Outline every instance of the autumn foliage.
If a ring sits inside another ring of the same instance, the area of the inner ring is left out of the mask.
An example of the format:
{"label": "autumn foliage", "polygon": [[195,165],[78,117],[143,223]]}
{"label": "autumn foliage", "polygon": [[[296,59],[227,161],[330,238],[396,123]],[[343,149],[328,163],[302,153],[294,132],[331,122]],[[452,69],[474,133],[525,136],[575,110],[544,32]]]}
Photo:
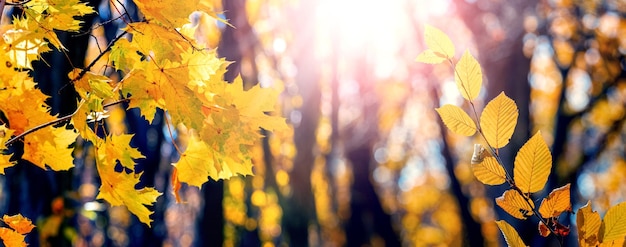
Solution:
{"label": "autumn foliage", "polygon": [[[517,104],[503,92],[487,103],[480,115],[473,101],[479,96],[483,76],[479,62],[467,50],[460,59],[455,60],[455,48],[449,37],[437,28],[427,25],[425,29],[424,38],[428,49],[417,56],[417,61],[430,64],[449,63],[454,72],[456,84],[460,94],[468,101],[470,115],[463,109],[455,105],[448,104],[436,109],[446,127],[457,135],[472,136],[478,132],[485,144],[476,144],[471,161],[473,173],[480,182],[487,185],[498,185],[506,183],[511,187],[495,200],[496,204],[513,217],[524,220],[532,216],[539,218],[538,233],[545,237],[556,235],[562,245],[562,238],[570,233],[570,226],[565,226],[558,222],[562,214],[573,213],[570,198],[570,183],[555,189],[536,206],[533,194],[544,190],[552,169],[552,156],[549,148],[539,131],[530,138],[520,149],[515,157],[512,172],[506,169],[508,163],[499,156],[499,150],[508,144],[517,122],[518,112]],[[591,207],[591,201],[576,211],[576,219],[580,246],[623,246],[626,236],[626,203],[620,203],[610,208],[603,219]],[[496,222],[509,246],[526,246],[514,227],[502,219]]]}
{"label": "autumn foliage", "polygon": [[[47,96],[42,93],[29,73],[33,68],[30,63],[41,58],[41,54],[55,49],[64,52],[65,48],[54,31],[77,32],[83,23],[77,19],[95,12],[93,8],[77,0],[68,1],[31,0],[17,4],[22,11],[15,16],[11,24],[3,25],[0,30],[0,105],[2,116],[0,127],[1,150],[0,173],[14,165],[18,159],[26,160],[43,169],[56,171],[72,169],[74,144],[78,138],[93,144],[97,169],[101,183],[97,198],[105,200],[112,206],[124,206],[142,222],[150,226],[151,206],[163,192],[150,187],[136,189],[142,174],[135,172],[135,161],[145,157],[130,144],[134,134],[108,131],[103,122],[108,116],[107,107],[127,102],[129,108],[138,108],[145,120],[152,121],[158,108],[167,113],[167,126],[170,131],[188,137],[187,142],[177,147],[181,159],[174,163],[173,188],[180,188],[180,182],[199,187],[210,179],[226,179],[239,174],[252,175],[252,163],[248,147],[261,137],[259,128],[270,130],[280,129],[286,126],[284,119],[265,114],[273,111],[278,92],[272,89],[254,87],[246,91],[240,78],[230,85],[223,78],[229,62],[217,57],[215,49],[195,40],[196,27],[187,17],[194,11],[209,17],[219,19],[211,6],[198,1],[181,4],[177,1],[161,1],[158,5],[146,0],[135,1],[144,17],[140,21],[130,23],[86,66],[77,65],[67,76],[78,94],[78,107],[73,114],[65,116],[50,115],[50,108],[45,102]],[[18,246],[32,227],[29,220],[18,216],[4,216],[3,221],[10,228],[0,228],[0,237],[8,246]],[[18,142],[24,143],[23,154],[17,158],[14,146]],[[119,81],[112,79],[112,70],[121,73],[124,77]],[[94,65],[108,59],[107,70]]]}

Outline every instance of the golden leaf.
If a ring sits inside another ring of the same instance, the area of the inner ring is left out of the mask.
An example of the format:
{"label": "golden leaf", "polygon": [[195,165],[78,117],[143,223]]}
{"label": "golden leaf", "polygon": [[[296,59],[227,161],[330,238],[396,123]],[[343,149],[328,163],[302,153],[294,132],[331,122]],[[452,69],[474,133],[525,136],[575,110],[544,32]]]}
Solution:
{"label": "golden leaf", "polygon": [[558,217],[562,213],[566,211],[571,211],[570,192],[570,185],[569,183],[564,186],[554,189],[547,197],[543,199],[541,204],[539,208],[539,212],[543,218],[549,218]]}
{"label": "golden leaf", "polygon": [[97,152],[98,156],[96,160],[97,164],[97,169],[102,182],[97,199],[104,199],[113,206],[126,206],[130,212],[137,216],[139,220],[149,226],[152,221],[149,216],[153,213],[146,205],[153,205],[156,201],[157,197],[162,194],[151,187],[135,189],[135,186],[140,182],[139,178],[142,174],[128,173],[123,171],[119,173],[114,170],[115,165],[114,161],[106,158],[106,150],[98,147]]}
{"label": "golden leaf", "polygon": [[146,158],[139,151],[138,149],[130,146],[130,143],[133,136],[132,134],[124,134],[118,135],[110,134],[106,139],[99,148],[104,150],[106,158],[113,161],[118,160],[121,165],[129,169],[134,169],[135,161],[133,161],[137,159]]}
{"label": "golden leaf", "polygon": [[149,19],[153,19],[163,24],[172,25],[175,27],[179,27],[188,22],[189,22],[189,15],[193,12],[200,9],[202,5],[200,0],[193,0],[182,4],[178,1],[172,0],[162,0],[154,3],[152,0],[134,0],[134,1],[144,15]]}
{"label": "golden leaf", "polygon": [[429,25],[425,25],[425,30],[424,34],[425,42],[428,48],[432,50],[435,55],[446,59],[450,59],[454,57],[455,49],[454,45],[450,39],[445,33],[438,29],[434,27]]}
{"label": "golden leaf", "polygon": [[475,99],[479,95],[482,84],[482,71],[480,65],[476,59],[467,51],[467,50],[456,65],[455,70],[455,80],[459,91],[462,96],[466,99],[471,101]]}
{"label": "golden leaf", "polygon": [[496,158],[492,157],[485,157],[483,161],[478,164],[472,166],[473,174],[478,180],[484,184],[489,185],[500,185],[506,181],[506,173],[503,167],[497,162]]}
{"label": "golden leaf", "polygon": [[258,85],[244,91],[243,82],[240,75],[231,84],[227,84],[225,91],[225,97],[231,97],[232,102],[237,108],[241,117],[241,121],[249,125],[254,129],[262,128],[271,131],[280,130],[284,130],[288,128],[284,118],[267,115],[265,112],[271,112],[275,111],[275,103],[279,92],[270,88],[262,88]]}
{"label": "golden leaf", "polygon": [[532,200],[528,200],[521,195],[516,191],[511,189],[504,192],[502,196],[496,198],[496,204],[501,207],[501,208],[512,216],[519,219],[525,219],[533,215],[532,209],[534,208],[534,204]]}
{"label": "golden leaf", "polygon": [[598,235],[601,224],[601,220],[600,215],[596,212],[592,210],[591,201],[588,201],[585,205],[578,210],[576,214],[576,222],[578,229],[578,238],[580,246],[598,246],[599,242],[599,235]]}
{"label": "golden leaf", "polygon": [[203,184],[208,181],[208,176],[216,180],[229,178],[238,174],[247,175],[252,175],[252,164],[243,160],[236,160],[217,151],[208,145],[193,134],[188,140],[186,149],[181,156],[178,162],[173,164],[177,171],[177,177],[179,182],[183,182],[193,186],[199,187]]}
{"label": "golden leaf", "polygon": [[508,97],[502,92],[495,98],[488,103],[481,114],[480,124],[488,143],[494,148],[501,148],[507,145],[512,136],[517,123],[518,113],[518,109],[514,101]]}
{"label": "golden leaf", "polygon": [[445,125],[452,131],[457,134],[468,136],[472,136],[476,131],[476,126],[474,122],[462,109],[457,106],[447,104],[439,108],[435,109],[440,116]]}
{"label": "golden leaf", "polygon": [[20,234],[25,234],[30,233],[35,226],[32,224],[31,220],[19,214],[11,216],[5,215],[4,215],[2,219],[4,222],[6,224]]}
{"label": "golden leaf", "polygon": [[516,185],[525,193],[533,193],[541,190],[545,185],[551,172],[552,162],[552,156],[547,145],[542,137],[540,130],[524,144],[517,154],[514,163],[514,180]]}
{"label": "golden leaf", "polygon": [[24,141],[24,153],[22,158],[29,161],[45,170],[46,166],[55,171],[64,170],[68,170],[73,167],[73,157],[72,155],[73,149],[68,146],[73,143],[74,143],[78,134],[73,130],[69,130],[62,127],[58,128],[48,127],[25,136]]}
{"label": "golden leaf", "polygon": [[5,142],[10,139],[14,131],[6,127],[6,125],[0,125],[0,174],[4,174],[4,170],[7,168],[15,165],[15,162],[10,162],[11,154],[5,154],[6,149]]}
{"label": "golden leaf", "polygon": [[499,220],[501,221],[496,221],[496,223],[503,234],[506,242],[509,247],[526,247],[526,245],[521,238],[515,229],[509,224],[505,221],[503,220]]}
{"label": "golden leaf", "polygon": [[0,237],[2,240],[5,246],[12,247],[26,247],[27,245],[25,241],[25,236],[15,231],[5,227],[0,227]]}
{"label": "golden leaf", "polygon": [[439,56],[432,50],[431,49],[427,49],[421,53],[417,56],[416,61],[419,62],[430,64],[438,64],[443,62],[446,61],[446,57]]}
{"label": "golden leaf", "polygon": [[602,243],[620,239],[624,239],[626,236],[626,201],[610,207],[605,215],[599,231],[600,241]]}

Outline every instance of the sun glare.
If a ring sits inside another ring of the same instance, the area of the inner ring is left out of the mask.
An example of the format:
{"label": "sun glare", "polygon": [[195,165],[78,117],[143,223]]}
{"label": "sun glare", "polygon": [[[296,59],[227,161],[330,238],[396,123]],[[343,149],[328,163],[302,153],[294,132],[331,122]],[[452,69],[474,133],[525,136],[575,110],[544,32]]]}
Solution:
{"label": "sun glare", "polygon": [[449,1],[445,0],[440,1],[402,0],[385,1],[367,0],[324,0],[319,2],[318,9],[317,27],[328,47],[325,53],[338,56],[342,59],[352,60],[357,59],[367,59],[373,69],[373,74],[379,79],[389,78],[393,73],[397,73],[398,63],[405,63],[414,59],[415,40],[419,38],[418,30],[428,18],[444,15],[449,11]]}

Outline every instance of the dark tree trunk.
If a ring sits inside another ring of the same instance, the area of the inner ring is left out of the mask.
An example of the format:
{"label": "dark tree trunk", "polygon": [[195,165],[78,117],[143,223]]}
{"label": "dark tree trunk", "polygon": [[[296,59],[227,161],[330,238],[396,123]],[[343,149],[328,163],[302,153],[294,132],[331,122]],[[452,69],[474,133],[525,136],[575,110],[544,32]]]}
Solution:
{"label": "dark tree trunk", "polygon": [[[223,199],[224,195],[224,181],[215,181],[211,179],[201,187],[204,200],[204,205],[200,213],[198,225],[198,231],[199,239],[198,246],[222,246],[224,241],[224,226],[225,222],[224,215]],[[238,39],[238,30],[227,26],[222,33],[221,39],[218,48],[218,53],[220,57],[224,57],[228,61],[233,62],[227,69],[224,80],[231,83],[241,72],[241,63],[242,59],[241,44],[242,40]],[[240,23],[246,20],[245,13],[245,0],[224,0],[222,3],[227,20],[237,28],[241,27]]]}
{"label": "dark tree trunk", "polygon": [[[314,31],[309,32],[299,32],[294,41],[295,52],[294,57],[298,72],[295,78],[300,94],[304,103],[298,110],[302,117],[300,123],[294,123],[294,144],[297,151],[294,161],[294,166],[290,173],[290,185],[293,191],[284,199],[282,224],[289,246],[309,246],[309,228],[317,226],[314,200],[311,185],[311,173],[315,158],[316,132],[320,116],[321,93],[319,84],[320,76],[319,66],[313,50]],[[296,10],[298,17],[293,26],[294,30],[315,30],[314,14],[312,10],[315,3],[311,1],[305,1],[300,3]]]}
{"label": "dark tree trunk", "polygon": [[366,114],[373,109],[379,109],[379,104],[376,99],[374,88],[373,76],[369,73],[370,69],[365,55],[356,62],[356,70],[358,74],[355,79],[359,82],[359,93],[362,98],[360,104],[362,115],[361,120],[345,130],[344,147],[346,157],[352,166],[353,178],[351,189],[350,208],[351,214],[346,224],[346,232],[347,246],[352,247],[362,246],[371,244],[372,237],[377,236],[383,239],[386,247],[401,246],[400,240],[394,229],[390,215],[385,212],[372,182],[372,148],[377,138],[378,132],[378,114]]}

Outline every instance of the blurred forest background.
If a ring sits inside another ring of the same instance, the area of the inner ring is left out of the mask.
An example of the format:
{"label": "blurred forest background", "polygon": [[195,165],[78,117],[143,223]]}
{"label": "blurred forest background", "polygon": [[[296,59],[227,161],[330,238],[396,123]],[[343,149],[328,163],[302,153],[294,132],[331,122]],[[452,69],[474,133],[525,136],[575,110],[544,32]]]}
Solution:
{"label": "blurred forest background", "polygon": [[[507,219],[531,246],[556,245],[554,237],[542,238],[537,231],[537,218],[521,221],[509,217],[493,203],[508,186],[486,187],[474,178],[469,164],[474,143],[481,143],[481,139],[461,137],[447,132],[433,109],[447,103],[466,107],[456,89],[452,71],[445,65],[416,64],[415,58],[425,47],[422,37],[425,23],[445,31],[457,46],[457,57],[468,48],[482,64],[486,82],[477,109],[502,91],[515,100],[521,112],[512,142],[500,153],[511,171],[515,153],[535,131],[541,130],[553,154],[554,164],[546,191],[571,182],[574,211],[591,199],[601,215],[609,206],[626,200],[625,120],[626,94],[626,1],[597,0],[401,0],[385,1],[363,0],[225,0],[212,3],[235,28],[229,27],[204,14],[193,14],[190,20],[205,32],[199,38],[217,48],[220,55],[233,62],[226,79],[230,81],[240,72],[246,85],[281,88],[280,111],[292,127],[290,131],[270,133],[254,149],[255,176],[239,177],[224,181],[210,181],[200,190],[182,187],[183,203],[177,204],[171,192],[171,163],[178,159],[170,137],[158,117],[151,126],[134,110],[125,111],[122,106],[110,112],[109,128],[125,128],[135,133],[134,143],[147,158],[138,161],[144,184],[165,192],[154,206],[152,229],[143,225],[123,207],[110,207],[95,198],[99,185],[90,149],[76,143],[77,166],[68,172],[50,172],[24,163],[8,169],[0,184],[0,211],[9,214],[21,213],[37,222],[37,229],[26,238],[31,246],[450,246],[497,246],[505,244],[493,220]],[[84,31],[94,27],[89,35],[59,34],[74,65],[90,61],[126,24],[120,19],[107,22],[119,14],[123,4],[130,18],[141,18],[131,0],[89,0],[100,14],[87,17]],[[53,114],[67,115],[75,111],[76,103],[66,75],[73,68],[62,53],[47,53],[43,59],[53,65],[35,64],[35,79],[50,98]],[[575,226],[575,215],[565,215],[558,221]],[[577,246],[575,229],[565,241],[567,246]],[[16,11],[6,7],[5,16]]]}

